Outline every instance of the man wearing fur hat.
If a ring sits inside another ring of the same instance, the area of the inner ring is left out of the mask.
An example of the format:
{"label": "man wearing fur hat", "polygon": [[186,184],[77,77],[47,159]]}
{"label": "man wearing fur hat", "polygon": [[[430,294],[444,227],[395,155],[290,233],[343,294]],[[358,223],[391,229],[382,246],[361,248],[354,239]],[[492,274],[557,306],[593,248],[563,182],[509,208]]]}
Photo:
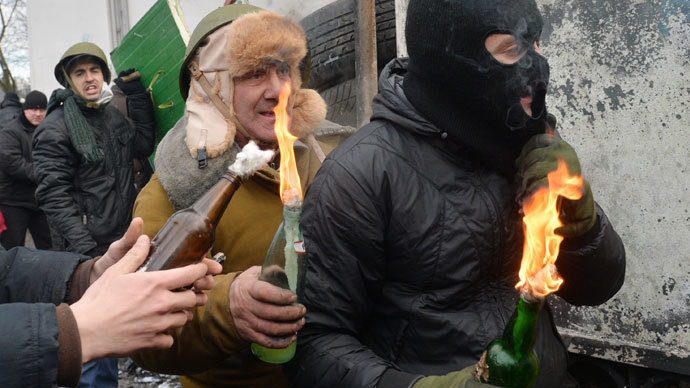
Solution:
{"label": "man wearing fur hat", "polygon": [[[555,124],[544,108],[550,68],[538,45],[543,22],[535,0],[409,0],[405,34],[410,59],[393,59],[381,73],[371,121],[328,156],[306,196],[301,221],[307,263],[300,298],[308,310],[306,326],[298,333],[297,353],[288,370],[295,387],[478,387],[473,368],[491,341],[500,337],[515,308],[519,293],[516,289],[524,239],[520,211],[522,202],[547,182],[546,176],[563,159],[572,175],[582,175],[575,150],[550,130]],[[556,264],[564,282],[556,295],[575,305],[597,305],[611,298],[622,286],[625,270],[625,247],[604,212],[595,204],[589,184],[585,184],[579,200],[562,199],[561,226],[554,231],[564,237]],[[567,355],[547,305],[539,314],[534,347],[540,363],[536,387],[563,387]]]}
{"label": "man wearing fur hat", "polygon": [[[181,94],[186,100],[185,114],[158,145],[155,159],[156,173],[136,199],[134,214],[144,219],[145,233],[153,237],[173,212],[189,206],[218,180],[232,162],[241,146],[252,140],[265,149],[278,149],[274,129],[275,117],[272,111],[278,101],[279,92],[284,83],[289,83],[292,91],[288,104],[291,121],[289,131],[301,139],[295,143],[295,153],[303,189],[309,185],[321,163],[319,151],[328,153],[349,129],[324,121],[327,106],[315,91],[301,88],[303,77],[299,66],[306,54],[305,33],[295,21],[249,5],[237,4],[219,8],[206,16],[192,34],[180,75]],[[216,230],[216,239],[211,253],[223,252],[226,256],[222,275],[217,276],[206,307],[196,311],[193,321],[174,333],[175,343],[170,351],[143,351],[133,357],[140,366],[162,373],[185,374],[181,379],[183,386],[281,387],[287,385],[280,366],[264,363],[251,354],[249,344],[254,343],[273,348],[285,348],[296,339],[295,333],[303,326],[305,310],[296,300],[295,294],[259,280],[260,267],[282,217],[282,205],[279,195],[279,175],[276,160],[244,181],[230,202]]]}
{"label": "man wearing fur hat", "polygon": [[[127,120],[121,112],[108,104],[112,97],[109,86],[110,76],[106,55],[93,43],[83,42],[70,46],[53,70],[57,81],[66,88],[54,90],[49,101],[45,119],[37,128],[33,138],[33,150],[34,170],[37,182],[36,197],[39,206],[46,214],[51,231],[53,249],[85,254],[93,257],[105,253],[111,243],[124,234],[130,221],[135,195],[133,164],[133,157],[145,158],[152,153],[154,145],[154,126],[153,109],[149,94],[138,80],[127,82],[118,77],[115,81],[128,96],[128,105],[131,121]],[[95,385],[101,387],[117,386],[117,359],[102,359],[85,364],[82,379],[82,386]]]}

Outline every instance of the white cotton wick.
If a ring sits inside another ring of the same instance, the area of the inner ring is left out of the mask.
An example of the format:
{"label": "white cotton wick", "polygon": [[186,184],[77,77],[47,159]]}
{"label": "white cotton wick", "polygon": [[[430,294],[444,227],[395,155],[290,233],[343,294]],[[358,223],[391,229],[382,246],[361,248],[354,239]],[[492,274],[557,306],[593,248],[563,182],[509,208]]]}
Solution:
{"label": "white cotton wick", "polygon": [[295,188],[292,188],[284,190],[282,198],[284,206],[290,207],[292,208],[296,208],[300,207],[302,203],[299,190]]}
{"label": "white cotton wick", "polygon": [[244,177],[250,175],[267,164],[274,156],[274,150],[261,150],[255,142],[251,141],[243,147],[241,151],[237,154],[234,162],[228,169],[241,177]]}

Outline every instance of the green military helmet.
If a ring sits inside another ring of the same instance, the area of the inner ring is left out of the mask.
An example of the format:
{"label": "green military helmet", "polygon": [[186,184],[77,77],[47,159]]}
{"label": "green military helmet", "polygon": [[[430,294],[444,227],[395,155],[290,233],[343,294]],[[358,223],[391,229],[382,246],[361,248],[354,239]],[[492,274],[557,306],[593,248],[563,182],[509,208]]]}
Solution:
{"label": "green military helmet", "polygon": [[187,99],[190,83],[190,74],[187,68],[194,55],[195,51],[206,37],[221,27],[235,20],[245,14],[263,11],[264,9],[247,4],[233,4],[231,5],[223,6],[216,9],[204,17],[199,23],[193,31],[186,49],[184,59],[180,69],[179,78],[180,93],[185,101]]}
{"label": "green military helmet", "polygon": [[110,70],[109,70],[107,58],[104,53],[96,44],[88,42],[80,42],[68,48],[62,56],[60,60],[55,66],[54,73],[56,80],[62,85],[68,89],[69,84],[65,79],[64,73],[69,73],[69,66],[71,62],[78,58],[85,56],[92,56],[96,58],[100,65],[105,83],[110,83]]}
{"label": "green military helmet", "polygon": [[[216,9],[204,17],[193,31],[186,49],[184,59],[179,72],[179,81],[180,93],[184,101],[187,99],[190,85],[190,73],[188,69],[189,62],[193,59],[194,54],[201,43],[206,37],[218,29],[246,14],[263,11],[265,9],[247,4],[233,4],[231,5],[223,6]],[[302,84],[306,84],[308,80],[311,64],[309,51],[300,65]]]}

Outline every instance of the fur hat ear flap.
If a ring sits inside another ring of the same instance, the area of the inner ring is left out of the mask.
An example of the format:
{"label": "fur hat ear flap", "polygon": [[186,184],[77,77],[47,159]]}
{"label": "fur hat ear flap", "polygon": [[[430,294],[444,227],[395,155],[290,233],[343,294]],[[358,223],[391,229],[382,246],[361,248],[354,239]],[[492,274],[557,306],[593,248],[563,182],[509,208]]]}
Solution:
{"label": "fur hat ear flap", "polygon": [[294,95],[294,102],[292,112],[292,121],[290,131],[293,135],[301,139],[311,134],[318,125],[325,119],[327,110],[327,105],[320,95],[314,89],[297,89]]}

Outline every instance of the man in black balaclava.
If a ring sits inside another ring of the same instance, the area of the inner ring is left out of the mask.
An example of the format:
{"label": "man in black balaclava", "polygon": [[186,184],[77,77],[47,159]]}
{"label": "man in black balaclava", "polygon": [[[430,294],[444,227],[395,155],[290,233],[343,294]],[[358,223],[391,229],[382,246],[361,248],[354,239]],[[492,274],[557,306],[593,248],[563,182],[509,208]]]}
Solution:
{"label": "man in black balaclava", "polygon": [[[554,133],[555,120],[546,114],[545,99],[550,68],[537,45],[543,22],[534,0],[410,0],[407,15],[406,38],[410,59],[393,59],[382,72],[370,122],[329,155],[306,194],[301,222],[306,251],[303,281],[298,288],[298,296],[307,309],[306,324],[299,332],[296,359],[285,368],[294,386],[360,387],[477,387],[473,368],[490,342],[501,335],[516,306],[518,275],[524,240],[520,210],[522,200],[546,183],[546,174],[556,168],[559,158],[565,161],[571,174],[582,174],[576,152]],[[603,211],[595,203],[587,183],[579,200],[562,200],[561,227],[555,231],[563,237],[557,264],[563,283],[557,294],[574,305],[597,305],[611,298],[623,284],[625,265],[624,246]],[[566,353],[547,306],[539,314],[534,348],[540,363],[536,387],[562,387],[566,374]]]}

